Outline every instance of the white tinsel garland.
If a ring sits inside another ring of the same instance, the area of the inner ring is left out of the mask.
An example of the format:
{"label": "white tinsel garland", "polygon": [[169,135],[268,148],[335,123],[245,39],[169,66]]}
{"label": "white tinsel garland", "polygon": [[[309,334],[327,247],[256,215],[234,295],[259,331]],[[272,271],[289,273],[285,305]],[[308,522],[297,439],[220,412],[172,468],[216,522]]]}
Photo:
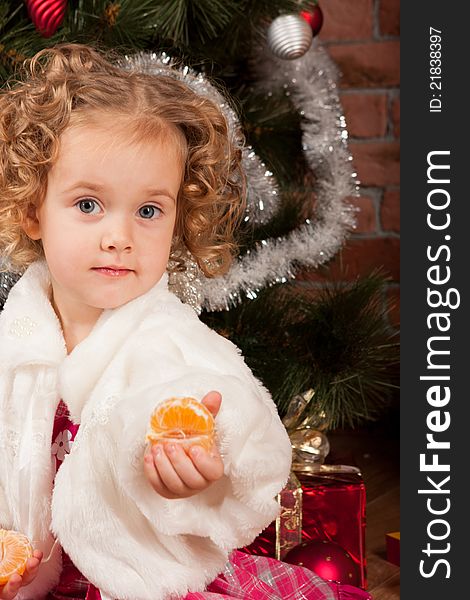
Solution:
{"label": "white tinsel garland", "polygon": [[304,56],[294,61],[283,61],[267,55],[261,61],[259,87],[269,92],[276,88],[285,90],[302,117],[302,143],[308,165],[315,174],[317,199],[315,220],[311,219],[282,238],[262,240],[256,249],[239,257],[227,274],[222,278],[204,281],[204,307],[210,310],[228,309],[239,302],[242,296],[254,298],[259,290],[266,286],[284,282],[295,277],[296,270],[301,266],[317,267],[334,256],[355,224],[354,210],[348,202],[348,196],[357,195],[358,183],[351,163],[352,159],[347,146],[347,129],[337,90],[337,69],[323,48],[316,42]]}

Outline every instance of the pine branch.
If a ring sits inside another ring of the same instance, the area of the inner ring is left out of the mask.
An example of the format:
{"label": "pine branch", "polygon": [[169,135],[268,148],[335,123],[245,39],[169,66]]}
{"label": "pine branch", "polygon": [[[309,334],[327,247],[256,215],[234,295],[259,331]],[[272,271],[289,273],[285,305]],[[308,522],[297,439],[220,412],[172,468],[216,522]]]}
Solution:
{"label": "pine branch", "polygon": [[241,16],[241,3],[236,0],[200,0],[196,2],[189,0],[163,0],[154,6],[153,14],[160,39],[170,39],[175,45],[188,46],[192,40],[203,44],[209,39],[213,39],[220,35],[233,19]]}
{"label": "pine branch", "polygon": [[34,27],[27,19],[24,14],[24,8],[22,4],[12,6],[12,2],[4,2],[0,4],[0,78],[5,81],[35,48],[30,42],[35,36],[35,31]]}
{"label": "pine branch", "polygon": [[100,0],[78,0],[67,13],[63,24],[51,41],[73,41],[109,47],[121,52],[132,51],[149,47],[155,34],[155,25],[154,8],[155,0],[122,0],[118,1]]}
{"label": "pine branch", "polygon": [[304,293],[296,286],[278,286],[262,291],[256,300],[244,302],[241,306],[223,314],[203,315],[203,320],[234,341],[242,350],[248,364],[271,392],[281,415],[285,414],[293,397],[313,388],[315,394],[302,416],[331,429],[345,425],[354,426],[365,421],[376,419],[387,405],[398,382],[399,347],[394,333],[389,330],[386,321],[387,311],[383,309],[381,292],[385,279],[377,272],[345,286],[336,285],[320,291],[313,299],[311,293]]}

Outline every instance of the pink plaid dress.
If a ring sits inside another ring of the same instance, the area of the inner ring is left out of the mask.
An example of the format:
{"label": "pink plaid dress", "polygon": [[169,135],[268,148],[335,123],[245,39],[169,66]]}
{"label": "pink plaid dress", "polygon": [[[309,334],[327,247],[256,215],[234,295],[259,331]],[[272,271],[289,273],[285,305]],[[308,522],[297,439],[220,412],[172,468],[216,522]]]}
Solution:
{"label": "pink plaid dress", "polygon": [[[371,595],[355,587],[339,585],[325,581],[308,569],[291,565],[269,558],[251,555],[240,551],[234,551],[224,569],[204,592],[191,592],[179,600],[224,600],[233,598],[255,600],[371,600]],[[63,569],[59,583],[48,595],[48,600],[101,600],[99,590],[88,581],[75,566],[63,550]],[[60,401],[56,412],[52,438],[52,453],[56,459],[56,473],[65,456],[69,453],[79,427],[71,422],[68,408],[64,402]]]}

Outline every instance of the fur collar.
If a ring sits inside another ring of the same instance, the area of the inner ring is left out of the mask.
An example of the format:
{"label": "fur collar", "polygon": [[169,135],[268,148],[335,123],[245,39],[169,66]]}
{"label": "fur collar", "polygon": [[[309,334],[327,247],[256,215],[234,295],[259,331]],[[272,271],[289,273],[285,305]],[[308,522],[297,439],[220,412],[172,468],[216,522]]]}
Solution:
{"label": "fur collar", "polygon": [[42,260],[30,266],[22,277],[12,288],[0,317],[0,337],[3,343],[0,348],[0,365],[11,367],[21,364],[38,364],[56,366],[63,360],[66,354],[65,344],[62,333],[60,323],[50,303],[50,281],[49,272],[46,265]]}
{"label": "fur collar", "polygon": [[136,330],[144,314],[166,310],[171,306],[184,312],[192,310],[184,306],[168,289],[168,276],[166,272],[157,284],[145,294],[116,309],[104,310],[90,334],[67,355],[66,347],[60,323],[52,307],[50,300],[51,293],[50,274],[44,260],[32,264],[12,289],[0,317],[0,339],[7,340],[0,349],[0,364],[12,369],[20,365],[33,365],[54,366],[59,368],[59,395],[66,400],[73,420],[78,424],[86,400],[106,366],[132,332]]}

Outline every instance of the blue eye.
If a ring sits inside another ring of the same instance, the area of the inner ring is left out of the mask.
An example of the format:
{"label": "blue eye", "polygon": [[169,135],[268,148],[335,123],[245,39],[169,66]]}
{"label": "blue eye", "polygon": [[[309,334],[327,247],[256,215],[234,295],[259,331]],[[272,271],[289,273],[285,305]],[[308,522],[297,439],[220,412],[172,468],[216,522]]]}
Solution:
{"label": "blue eye", "polygon": [[153,205],[146,205],[141,207],[138,211],[138,213],[141,218],[148,219],[152,219],[159,216],[160,215],[162,211],[157,207]]}
{"label": "blue eye", "polygon": [[101,209],[96,201],[90,198],[85,198],[87,199],[80,200],[76,205],[82,213],[89,214],[97,214]]}

